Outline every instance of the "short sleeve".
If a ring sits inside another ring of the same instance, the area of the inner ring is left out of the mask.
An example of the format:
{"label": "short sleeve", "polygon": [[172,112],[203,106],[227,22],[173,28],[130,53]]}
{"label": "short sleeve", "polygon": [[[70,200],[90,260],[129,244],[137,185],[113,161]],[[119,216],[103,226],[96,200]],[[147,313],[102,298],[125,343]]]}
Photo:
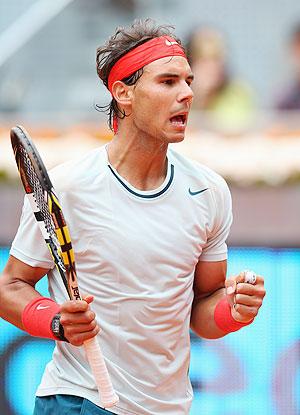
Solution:
{"label": "short sleeve", "polygon": [[215,208],[215,212],[214,223],[211,231],[208,236],[206,244],[202,247],[202,253],[200,257],[200,261],[219,261],[227,259],[227,247],[226,240],[227,240],[232,222],[232,203],[230,191],[224,179],[221,178],[214,190]]}
{"label": "short sleeve", "polygon": [[25,263],[33,267],[39,267],[48,269],[52,269],[54,267],[54,263],[38,225],[30,206],[29,202],[26,196],[25,196],[19,228],[13,241],[10,251],[11,255]]}

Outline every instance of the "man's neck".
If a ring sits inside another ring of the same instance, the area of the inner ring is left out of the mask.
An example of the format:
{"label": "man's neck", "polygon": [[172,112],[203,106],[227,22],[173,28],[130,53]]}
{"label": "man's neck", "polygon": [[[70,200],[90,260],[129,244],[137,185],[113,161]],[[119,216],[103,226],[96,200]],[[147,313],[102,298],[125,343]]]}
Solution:
{"label": "man's neck", "polygon": [[157,188],[164,182],[167,172],[167,159],[166,155],[167,149],[167,144],[144,137],[138,137],[134,135],[126,136],[119,132],[108,145],[108,156],[110,164],[116,169],[119,174],[133,186],[141,190],[152,190]]}

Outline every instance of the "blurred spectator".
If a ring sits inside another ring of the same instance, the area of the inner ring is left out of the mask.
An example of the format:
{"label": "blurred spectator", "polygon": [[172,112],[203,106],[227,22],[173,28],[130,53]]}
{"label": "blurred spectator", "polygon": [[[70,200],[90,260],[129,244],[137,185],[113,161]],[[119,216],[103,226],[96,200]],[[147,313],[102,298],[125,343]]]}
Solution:
{"label": "blurred spectator", "polygon": [[291,33],[289,40],[289,47],[288,51],[290,54],[292,68],[292,72],[290,76],[291,79],[275,101],[275,108],[279,110],[300,110],[300,21],[294,28]]}
{"label": "blurred spectator", "polygon": [[221,34],[215,30],[210,28],[199,28],[190,34],[186,47],[190,63],[195,76],[193,83],[194,99],[193,108],[196,110],[209,111],[208,115],[213,124],[225,132],[239,132],[247,127],[252,117],[254,108],[254,96],[250,87],[244,82],[232,78],[228,68],[225,44]]}

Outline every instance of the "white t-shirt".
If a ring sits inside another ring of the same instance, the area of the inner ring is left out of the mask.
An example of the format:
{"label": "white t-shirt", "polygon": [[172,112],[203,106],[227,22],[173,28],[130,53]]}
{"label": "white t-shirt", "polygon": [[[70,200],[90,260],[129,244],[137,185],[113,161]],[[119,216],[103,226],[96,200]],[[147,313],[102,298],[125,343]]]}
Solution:
{"label": "white t-shirt", "polygon": [[[208,168],[188,160],[172,150],[168,150],[168,171],[164,183],[157,189],[150,191],[141,191],[128,184],[109,164],[106,148],[102,147],[92,151],[79,160],[69,162],[55,168],[50,175],[59,197],[71,234],[77,267],[79,286],[82,293],[94,294],[95,299],[91,306],[102,329],[99,339],[112,381],[120,400],[112,410],[117,414],[159,415],[188,415],[192,397],[192,390],[188,376],[190,348],[189,331],[195,267],[199,260],[219,261],[227,258],[226,240],[232,220],[230,193],[224,180]],[[70,394],[84,397],[99,405],[98,393],[82,347],[76,347],[64,342],[57,342],[52,361],[48,364],[37,392],[38,397],[53,394]],[[11,248],[11,255],[32,266],[51,268],[48,276],[50,296],[59,303],[68,300],[66,291],[29,207],[29,203],[25,201],[19,229]]]}

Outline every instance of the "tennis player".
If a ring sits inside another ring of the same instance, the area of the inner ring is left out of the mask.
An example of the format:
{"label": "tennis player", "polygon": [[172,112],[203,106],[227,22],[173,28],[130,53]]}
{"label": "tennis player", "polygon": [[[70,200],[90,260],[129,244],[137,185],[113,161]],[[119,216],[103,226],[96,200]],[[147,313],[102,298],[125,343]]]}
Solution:
{"label": "tennis player", "polygon": [[[193,75],[180,41],[167,26],[157,26],[153,21],[137,21],[129,28],[119,28],[106,44],[97,50],[97,73],[113,97],[109,109],[109,122],[115,134],[111,142],[74,161],[68,162],[54,169],[50,175],[57,191],[71,232],[77,265],[80,290],[88,295],[81,301],[67,301],[65,289],[57,272],[27,202],[24,206],[19,229],[11,248],[10,257],[1,280],[1,316],[32,335],[57,340],[52,360],[47,366],[37,392],[35,415],[71,414],[174,415],[188,414],[192,399],[192,390],[188,374],[190,349],[189,328],[203,338],[215,339],[242,328],[254,320],[262,303],[265,292],[262,277],[245,271],[226,280],[227,238],[232,220],[230,193],[224,180],[213,171],[176,153],[168,144],[183,141],[193,95],[192,88]],[[101,408],[98,393],[82,347],[83,341],[97,335],[101,344],[110,376],[119,397],[119,403],[109,411]],[[51,298],[44,298],[35,289],[35,284],[47,273]]]}

